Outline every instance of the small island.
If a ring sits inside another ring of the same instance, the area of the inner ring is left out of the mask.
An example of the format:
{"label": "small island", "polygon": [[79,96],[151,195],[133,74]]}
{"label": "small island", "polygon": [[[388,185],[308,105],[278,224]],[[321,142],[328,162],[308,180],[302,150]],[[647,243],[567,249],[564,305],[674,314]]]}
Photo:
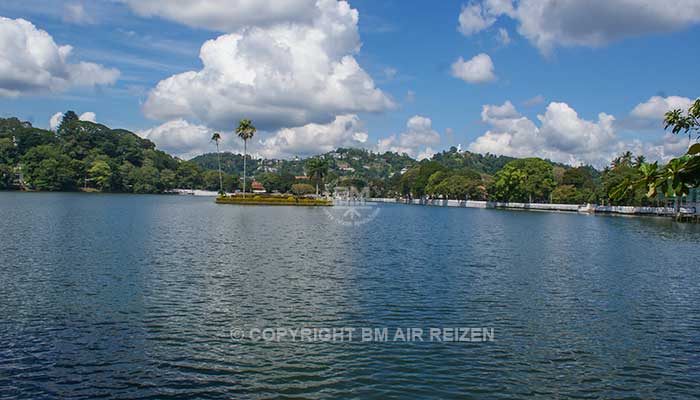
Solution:
{"label": "small island", "polygon": [[257,195],[244,197],[242,196],[218,196],[215,203],[220,204],[253,205],[286,206],[333,206],[333,201],[322,198],[317,198],[293,196]]}
{"label": "small island", "polygon": [[[253,195],[246,196],[247,160],[247,141],[252,139],[257,130],[250,120],[242,119],[235,131],[244,142],[243,177],[243,188],[242,195],[227,195],[224,191],[222,182],[219,191],[220,195],[216,200],[217,204],[253,205],[288,206],[333,206],[333,201],[319,195],[319,184],[328,173],[329,165],[325,159],[316,158],[308,160],[305,168],[309,176],[314,178],[316,184],[315,195],[310,195],[315,190],[311,185],[304,183],[293,184],[291,188],[293,194],[266,194],[263,186],[254,180],[251,185]],[[222,176],[219,142],[222,138],[219,132],[213,134],[212,139],[217,145],[217,159],[220,181]]]}

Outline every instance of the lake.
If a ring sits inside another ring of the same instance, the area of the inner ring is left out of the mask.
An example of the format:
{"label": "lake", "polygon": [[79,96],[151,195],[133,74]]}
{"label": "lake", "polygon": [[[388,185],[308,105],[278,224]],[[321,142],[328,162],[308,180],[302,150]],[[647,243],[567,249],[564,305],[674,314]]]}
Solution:
{"label": "lake", "polygon": [[[699,398],[700,390],[700,224],[678,224],[667,219],[608,217],[571,214],[376,204],[362,224],[344,224],[321,208],[215,205],[212,197],[26,193],[0,193],[0,398],[273,398],[278,396],[310,398]],[[492,328],[492,340],[451,341],[423,340],[310,340],[253,338],[254,330],[302,328],[422,328]]]}

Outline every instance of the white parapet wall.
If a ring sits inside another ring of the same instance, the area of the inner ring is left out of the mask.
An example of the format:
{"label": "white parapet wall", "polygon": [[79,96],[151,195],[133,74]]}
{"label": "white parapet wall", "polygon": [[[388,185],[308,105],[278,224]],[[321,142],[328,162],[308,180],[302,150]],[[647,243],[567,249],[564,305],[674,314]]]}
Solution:
{"label": "white parapet wall", "polygon": [[[646,207],[624,206],[595,206],[595,213],[610,213],[614,214],[637,215],[674,215],[674,209],[671,207]],[[697,213],[697,208],[692,206],[690,207],[684,206],[679,209],[681,214],[694,215]]]}
{"label": "white parapet wall", "polygon": [[446,207],[481,208],[503,208],[512,209],[535,210],[558,211],[570,211],[574,212],[579,211],[580,205],[558,204],[522,203],[499,202],[495,202],[468,200],[426,199],[407,199],[385,198],[370,198],[369,202],[410,204]]}
{"label": "white parapet wall", "polygon": [[[553,211],[595,213],[620,214],[627,215],[674,215],[674,208],[664,207],[645,207],[623,206],[601,206],[590,204],[586,205],[568,204],[528,203],[504,202],[495,202],[466,200],[426,199],[377,198],[371,198],[367,201],[373,202],[423,205],[445,207],[482,208],[494,208],[528,210],[545,211]],[[680,208],[681,214],[692,215],[697,214],[700,210],[695,204]]]}

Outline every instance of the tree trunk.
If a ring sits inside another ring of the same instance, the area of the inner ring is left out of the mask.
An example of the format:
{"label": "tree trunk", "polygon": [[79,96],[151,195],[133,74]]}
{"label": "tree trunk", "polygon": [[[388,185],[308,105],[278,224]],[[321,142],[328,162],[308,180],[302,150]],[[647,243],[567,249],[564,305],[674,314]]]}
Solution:
{"label": "tree trunk", "polygon": [[246,169],[247,149],[247,140],[244,140],[244,167],[243,186],[243,196],[245,199],[246,191]]}
{"label": "tree trunk", "polygon": [[223,188],[222,172],[221,168],[220,155],[219,145],[218,141],[216,141],[217,151],[218,168],[219,172],[220,188],[220,194],[224,193]]}
{"label": "tree trunk", "polygon": [[316,198],[320,197],[319,196],[319,184],[317,179],[316,184]]}

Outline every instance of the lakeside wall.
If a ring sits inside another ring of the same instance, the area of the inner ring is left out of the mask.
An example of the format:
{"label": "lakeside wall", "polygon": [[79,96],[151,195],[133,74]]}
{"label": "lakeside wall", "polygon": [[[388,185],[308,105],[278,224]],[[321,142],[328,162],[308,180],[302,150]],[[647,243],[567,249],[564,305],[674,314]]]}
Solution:
{"label": "lakeside wall", "polygon": [[[634,215],[645,215],[674,216],[674,209],[670,207],[645,207],[623,206],[608,206],[568,204],[526,203],[504,202],[475,201],[435,199],[419,199],[371,198],[367,201],[373,202],[421,205],[447,207],[481,208],[504,209],[548,211],[592,213]],[[681,214],[696,215],[700,209],[700,205],[693,204],[688,207],[681,207]]]}

